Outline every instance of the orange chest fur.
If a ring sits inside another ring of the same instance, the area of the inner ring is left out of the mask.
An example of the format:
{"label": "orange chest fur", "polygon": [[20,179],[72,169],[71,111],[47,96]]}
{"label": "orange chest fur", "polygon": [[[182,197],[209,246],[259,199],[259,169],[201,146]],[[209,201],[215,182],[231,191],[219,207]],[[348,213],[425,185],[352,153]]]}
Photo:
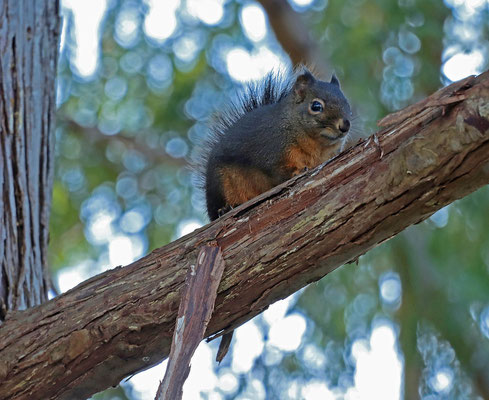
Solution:
{"label": "orange chest fur", "polygon": [[224,197],[226,205],[229,205],[233,207],[243,203],[274,187],[271,181],[263,172],[255,168],[247,168],[236,166],[227,166],[220,168],[219,172],[221,183],[222,193]]}
{"label": "orange chest fur", "polygon": [[[274,186],[272,179],[256,168],[251,167],[231,166],[219,167],[219,176],[221,183],[221,189],[226,204],[234,207],[247,201],[270,189]],[[286,149],[279,167],[284,175],[289,178],[301,173],[306,169],[312,169],[337,154],[341,146],[340,142],[328,146],[324,146],[324,142],[321,138],[315,139],[307,137],[297,140],[295,144]]]}
{"label": "orange chest fur", "polygon": [[341,145],[341,141],[325,146],[323,138],[318,138],[304,137],[297,140],[295,144],[291,145],[285,152],[283,165],[286,172],[294,176],[302,172],[306,169],[311,169],[331,158],[339,152]]}

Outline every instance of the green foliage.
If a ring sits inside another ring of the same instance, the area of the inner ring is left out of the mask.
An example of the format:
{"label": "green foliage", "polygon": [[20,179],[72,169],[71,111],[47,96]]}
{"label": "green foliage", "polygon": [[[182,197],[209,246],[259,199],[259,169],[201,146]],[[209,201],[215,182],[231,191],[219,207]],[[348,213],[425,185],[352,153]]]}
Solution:
{"label": "green foliage", "polygon": [[[192,171],[188,167],[206,133],[206,122],[211,113],[226,105],[239,85],[227,73],[225,53],[237,45],[251,52],[265,44],[283,56],[271,31],[262,42],[255,43],[244,34],[238,15],[248,1],[225,1],[223,20],[212,26],[189,16],[183,4],[176,10],[177,28],[170,37],[160,42],[144,33],[143,22],[149,11],[147,3],[134,0],[111,0],[101,28],[101,50],[98,68],[90,78],[79,76],[73,63],[76,46],[73,19],[66,9],[66,44],[60,56],[58,84],[59,126],[56,135],[56,166],[51,225],[51,266],[54,274],[74,266],[83,266],[85,276],[122,261],[110,246],[114,238],[128,238],[135,258],[178,237],[179,229],[190,221],[205,223],[203,196],[192,185]],[[263,383],[267,398],[300,398],[300,387],[312,381],[322,382],[342,393],[355,383],[354,345],[369,340],[373,327],[386,323],[397,335],[396,347],[404,364],[404,397],[434,399],[477,398],[488,394],[489,317],[489,189],[485,188],[437,213],[430,220],[412,228],[362,257],[358,265],[346,265],[301,292],[288,312],[301,314],[308,322],[301,346],[294,352],[279,351],[269,343],[268,325],[260,315],[255,322],[265,336],[265,347],[249,373],[241,374],[233,372],[229,355],[217,370],[218,377],[231,373],[237,376],[237,390],[214,389],[224,400],[251,393],[254,378]],[[415,0],[350,0],[346,1],[316,1],[309,7],[298,8],[326,60],[337,72],[367,134],[375,131],[375,121],[390,111],[404,106],[434,91],[448,80],[441,71],[443,54],[450,47],[465,51],[488,48],[487,8],[465,20],[453,3]],[[127,395],[118,387],[95,398],[136,398],[127,385]],[[456,33],[455,24],[466,26],[473,21],[471,41]],[[448,389],[436,385],[440,371],[451,377]]]}

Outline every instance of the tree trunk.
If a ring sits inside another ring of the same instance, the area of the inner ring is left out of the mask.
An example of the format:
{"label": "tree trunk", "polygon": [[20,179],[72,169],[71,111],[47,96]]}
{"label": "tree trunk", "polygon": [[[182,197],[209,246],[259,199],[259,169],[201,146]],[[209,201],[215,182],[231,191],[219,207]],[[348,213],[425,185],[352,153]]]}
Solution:
{"label": "tree trunk", "polygon": [[0,191],[2,195],[0,209],[0,324],[9,310],[19,310],[38,305],[47,300],[47,292],[50,286],[47,258],[48,235],[53,175],[54,147],[55,84],[59,30],[59,9],[57,1],[45,0],[28,1],[16,0],[2,0],[0,4]]}
{"label": "tree trunk", "polygon": [[423,305],[417,297],[416,287],[421,284],[414,279],[416,276],[411,269],[408,268],[408,257],[404,247],[397,242],[392,250],[392,257],[400,274],[402,285],[402,300],[399,313],[402,323],[399,335],[399,343],[403,356],[403,395],[401,398],[408,400],[416,400],[420,399],[420,381],[424,367],[423,362],[417,348],[417,336],[418,324],[421,319],[420,309]]}
{"label": "tree trunk", "polygon": [[[407,284],[406,292],[410,292],[413,297],[410,305],[412,308],[410,312],[413,319],[412,325],[416,325],[420,322],[429,321],[430,325],[440,334],[442,338],[449,342],[454,351],[463,371],[470,376],[475,391],[484,399],[489,399],[489,372],[484,363],[474,362],[474,358],[485,360],[489,360],[489,353],[484,346],[478,346],[474,341],[473,331],[465,328],[472,324],[472,320],[466,309],[457,302],[453,302],[446,290],[441,290],[435,283],[438,279],[425,272],[437,270],[434,266],[429,265],[431,258],[426,249],[428,241],[418,233],[411,230],[404,233],[405,242],[397,242],[393,250],[400,265],[410,265],[414,267],[409,271],[410,279],[403,280],[408,273],[401,268],[401,280]],[[414,379],[417,374],[416,389],[424,387],[422,381],[424,365],[421,355],[417,350],[417,336],[415,330],[411,338],[415,346],[410,350],[416,350],[407,355],[403,348],[405,359],[405,368],[410,361],[411,370],[405,370],[406,384],[410,382],[414,384]],[[417,396],[409,397],[407,390],[405,399],[415,399],[420,397],[418,390]],[[446,305],[450,303],[450,307],[435,307],[432,305]],[[403,337],[404,323],[400,333],[401,343]],[[454,329],[454,324],[458,325],[458,329]],[[430,303],[430,307],[425,306]]]}
{"label": "tree trunk", "polygon": [[216,242],[221,247],[226,267],[220,284],[214,313],[206,331],[207,336],[235,328],[261,312],[275,301],[322,277],[337,267],[356,258],[411,225],[420,222],[445,205],[468,194],[489,182],[489,71],[477,78],[468,78],[438,92],[417,104],[384,119],[391,126],[366,142],[362,142],[326,164],[282,184],[235,209],[213,223],[154,252],[124,268],[117,268],[89,279],[70,291],[34,309],[11,313],[0,331],[0,399],[81,399],[117,383],[124,377],[155,364],[168,355],[182,288],[188,267],[195,264],[198,250],[203,245]]}

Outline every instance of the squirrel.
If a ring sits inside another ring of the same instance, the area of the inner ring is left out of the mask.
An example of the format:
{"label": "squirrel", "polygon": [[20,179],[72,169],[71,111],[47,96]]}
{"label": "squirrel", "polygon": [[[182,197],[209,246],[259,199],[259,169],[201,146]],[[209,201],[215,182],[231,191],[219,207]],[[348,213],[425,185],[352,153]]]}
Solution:
{"label": "squirrel", "polygon": [[[329,82],[318,80],[307,68],[303,67],[288,77],[270,73],[261,83],[249,85],[247,90],[237,103],[232,103],[228,109],[216,116],[208,139],[203,146],[200,172],[201,184],[205,192],[208,215],[211,220],[215,220],[230,209],[241,204],[304,171],[315,167],[333,157],[342,150],[347,138],[350,128],[351,113],[350,106],[341,89],[339,81],[334,74]],[[233,331],[223,335],[216,359],[219,363],[226,354],[232,339]]]}
{"label": "squirrel", "polygon": [[247,90],[237,103],[231,104],[229,108],[215,117],[214,123],[210,128],[210,137],[204,145],[201,175],[206,198],[207,209],[210,220],[214,220],[230,209],[241,204],[304,171],[315,167],[338,154],[343,147],[350,129],[351,112],[350,106],[341,89],[339,81],[334,74],[329,82],[322,81],[314,77],[310,71],[303,67],[289,78],[271,73],[260,83],[249,85]]}

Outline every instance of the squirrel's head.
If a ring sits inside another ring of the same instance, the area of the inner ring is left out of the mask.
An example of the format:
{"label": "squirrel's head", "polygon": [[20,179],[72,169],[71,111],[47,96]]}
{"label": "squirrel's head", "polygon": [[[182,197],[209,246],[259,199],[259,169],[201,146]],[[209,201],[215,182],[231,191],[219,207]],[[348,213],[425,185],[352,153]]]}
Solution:
{"label": "squirrel's head", "polygon": [[341,89],[339,82],[334,73],[330,82],[326,82],[316,79],[308,70],[304,70],[296,79],[291,93],[295,102],[299,116],[299,120],[305,132],[314,136],[319,135],[333,142],[344,138],[348,133],[350,128],[351,114],[350,106]]}

